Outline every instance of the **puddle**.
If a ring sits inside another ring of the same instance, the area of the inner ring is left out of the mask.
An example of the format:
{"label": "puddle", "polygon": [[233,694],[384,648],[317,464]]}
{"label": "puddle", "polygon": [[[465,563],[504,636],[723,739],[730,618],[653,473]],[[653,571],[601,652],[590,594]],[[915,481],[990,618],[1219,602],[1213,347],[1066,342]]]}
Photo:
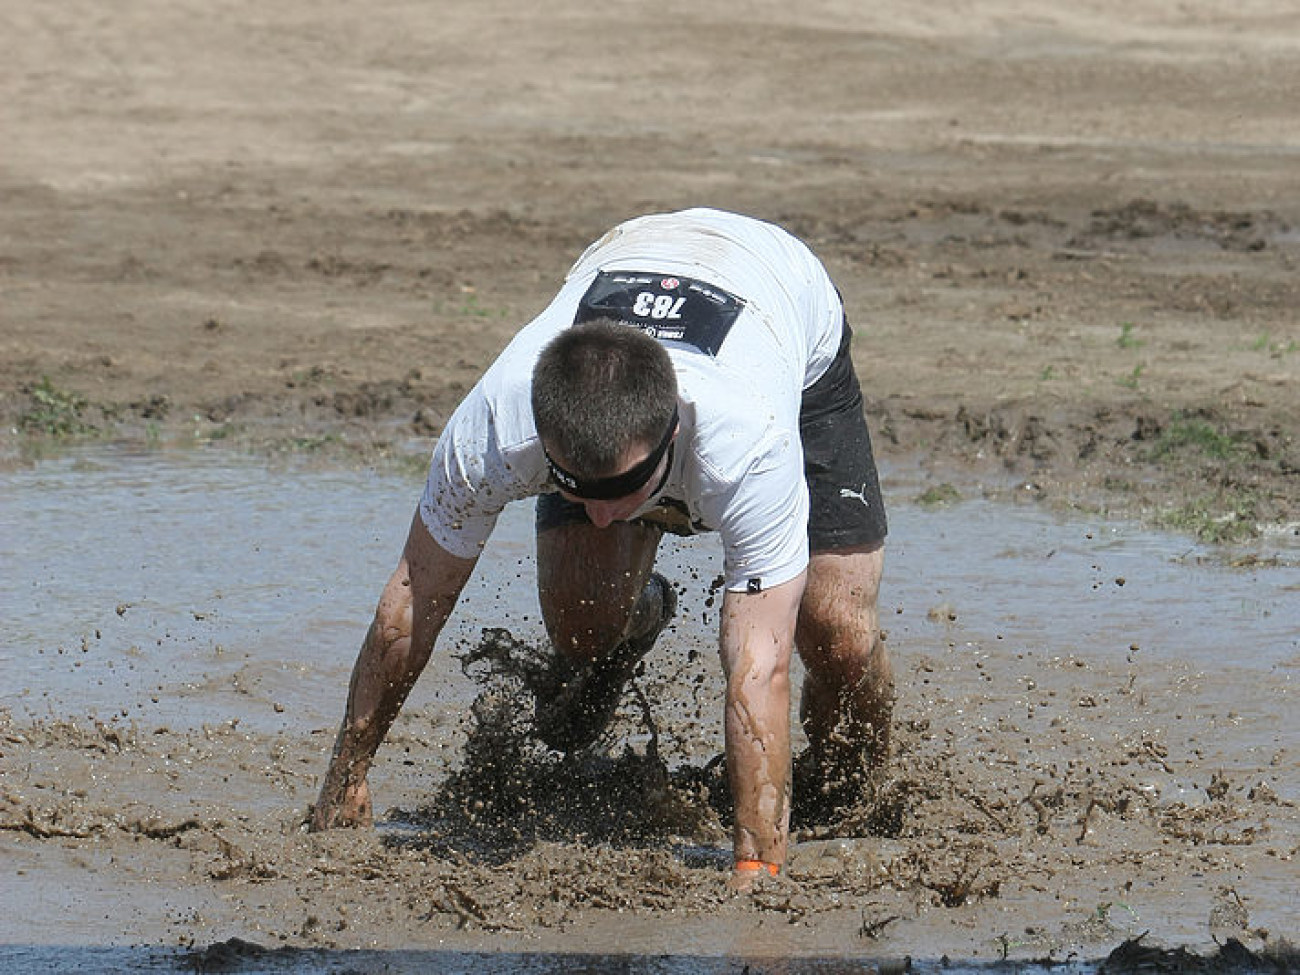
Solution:
{"label": "puddle", "polygon": [[[419,487],[413,480],[364,472],[276,468],[220,452],[138,453],[99,449],[0,474],[1,613],[7,624],[0,659],[10,686],[7,702],[16,715],[127,717],[145,714],[183,728],[235,719],[258,730],[336,722],[340,693],[378,592],[400,548]],[[1156,534],[1128,525],[1062,520],[1033,509],[972,501],[930,510],[894,501],[881,617],[896,649],[939,641],[980,652],[1041,647],[1101,660],[1139,653],[1147,660],[1175,659],[1207,667],[1230,665],[1289,682],[1300,661],[1300,545],[1284,536],[1266,553],[1281,564],[1234,568],[1185,537]],[[509,507],[438,651],[475,639],[482,626],[506,625],[523,638],[541,635],[532,570],[531,505]],[[686,645],[712,648],[716,621],[705,602],[720,559],[714,540],[667,538],[660,563],[686,589],[677,636]]]}
{"label": "puddle", "polygon": [[[420,951],[328,951],[293,949],[261,949],[257,945],[216,946],[203,951],[148,949],[118,949],[0,948],[0,963],[8,971],[40,972],[44,975],[113,975],[134,973],[227,972],[308,975],[389,975],[397,971],[406,975],[501,975],[524,972],[534,975],[597,975],[614,972],[630,975],[730,975],[845,975],[945,972],[949,975],[1003,971],[1026,975],[1059,970],[1060,964],[1031,964],[967,966],[896,959],[801,958],[797,961],[752,959],[743,963],[725,957],[661,955],[654,958],[583,953]],[[1068,971],[1078,973],[1095,972],[1095,966],[1071,964]]]}
{"label": "puddle", "polygon": [[[175,732],[237,722],[240,729],[326,741],[337,723],[357,646],[405,534],[421,486],[409,477],[269,465],[219,451],[139,453],[100,447],[0,475],[0,612],[5,620],[0,659],[7,686],[4,707],[17,718],[119,722]],[[1016,685],[1056,661],[1124,676],[1126,662],[1192,687],[1170,707],[1214,713],[1199,743],[1205,768],[1228,767],[1247,753],[1260,769],[1300,737],[1293,697],[1300,652],[1300,541],[1280,534],[1259,543],[1260,564],[1232,569],[1218,553],[1183,537],[1148,532],[1132,525],[1056,517],[1038,508],[973,501],[926,509],[894,497],[882,617],[897,664],[915,698],[918,661],[932,660],[937,671],[988,665],[997,673],[981,726],[944,729],[956,746],[973,754],[1013,697],[1026,729],[1045,737],[1059,708]],[[889,958],[842,957],[854,934],[805,943],[797,926],[773,927],[751,943],[716,943],[721,932],[703,921],[679,924],[634,938],[621,915],[612,949],[645,943],[658,949],[608,955],[518,951],[249,949],[203,968],[181,948],[125,946],[173,936],[189,923],[118,928],[104,897],[82,928],[72,922],[86,906],[70,885],[66,904],[41,876],[57,856],[51,842],[20,869],[24,890],[51,908],[46,926],[16,917],[1,925],[0,969],[35,971],[498,972],[619,971],[681,973],[885,970]],[[505,626],[523,640],[541,637],[533,570],[531,504],[510,507],[407,710],[438,702],[443,716],[471,703],[478,686],[460,671],[455,652],[476,642],[483,626]],[[709,589],[721,562],[715,539],[665,540],[659,565],[684,588],[672,638],[654,653],[713,653],[717,620]],[[285,797],[254,777],[245,785],[211,783],[231,809],[262,813],[284,805]],[[988,971],[997,965],[914,959],[912,971]],[[137,899],[136,913],[183,911],[159,888]],[[1281,771],[1274,786],[1280,800],[1300,800],[1298,777]],[[1163,926],[1180,937],[1195,938],[1200,928],[1172,913]],[[215,912],[211,883],[178,894]],[[1204,796],[1192,783],[1172,782],[1168,801]],[[95,859],[93,840],[72,850],[80,870]],[[1275,894],[1279,874],[1265,871],[1259,881]],[[1267,917],[1263,896],[1254,900],[1256,916]],[[1015,971],[1038,970],[1023,958]]]}

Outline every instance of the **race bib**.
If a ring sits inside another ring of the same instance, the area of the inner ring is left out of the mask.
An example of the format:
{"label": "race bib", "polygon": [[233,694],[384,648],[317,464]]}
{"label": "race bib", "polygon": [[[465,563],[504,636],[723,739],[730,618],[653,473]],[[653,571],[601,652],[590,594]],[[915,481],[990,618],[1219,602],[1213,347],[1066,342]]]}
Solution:
{"label": "race bib", "polygon": [[711,356],[715,356],[744,306],[744,300],[703,281],[659,273],[632,271],[601,271],[579,303],[574,325],[601,318],[607,318],[639,329],[657,340],[686,343]]}

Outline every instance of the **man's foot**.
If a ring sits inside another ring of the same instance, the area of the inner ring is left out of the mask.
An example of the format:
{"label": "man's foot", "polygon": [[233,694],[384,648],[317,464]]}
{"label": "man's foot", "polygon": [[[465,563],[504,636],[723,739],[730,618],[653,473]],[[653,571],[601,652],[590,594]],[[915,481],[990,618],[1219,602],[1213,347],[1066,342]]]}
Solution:
{"label": "man's foot", "polygon": [[558,751],[569,752],[585,748],[595,741],[611,720],[627,683],[632,677],[636,667],[653,646],[659,635],[676,613],[677,596],[670,583],[660,573],[653,573],[640,599],[654,598],[652,591],[657,589],[661,608],[656,621],[644,634],[628,638],[604,656],[588,664],[577,664],[558,654],[552,670],[549,695],[537,698],[534,724],[537,737],[548,746]]}

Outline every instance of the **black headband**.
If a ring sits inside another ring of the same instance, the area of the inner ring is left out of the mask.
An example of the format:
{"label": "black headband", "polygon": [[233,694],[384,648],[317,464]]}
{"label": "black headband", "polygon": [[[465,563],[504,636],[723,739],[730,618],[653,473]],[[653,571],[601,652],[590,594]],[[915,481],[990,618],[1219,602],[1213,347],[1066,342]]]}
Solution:
{"label": "black headband", "polygon": [[678,424],[678,413],[675,407],[673,415],[659,444],[646,458],[627,471],[616,475],[599,478],[582,478],[562,468],[549,453],[544,451],[553,479],[566,493],[585,500],[613,500],[633,494],[648,482],[672,443]]}

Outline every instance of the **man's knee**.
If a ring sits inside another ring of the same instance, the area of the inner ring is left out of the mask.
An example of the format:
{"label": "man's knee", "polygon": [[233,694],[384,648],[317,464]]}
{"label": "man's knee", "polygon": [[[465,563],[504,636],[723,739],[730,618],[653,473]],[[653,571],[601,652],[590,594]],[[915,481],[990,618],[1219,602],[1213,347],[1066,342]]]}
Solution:
{"label": "man's knee", "polygon": [[621,523],[597,530],[589,524],[572,523],[544,529],[537,536],[539,598],[548,636],[557,651],[577,661],[589,661],[607,653],[625,639],[637,602],[652,569],[659,533],[632,523]]}
{"label": "man's knee", "polygon": [[811,648],[822,647],[825,653],[865,653],[878,631],[877,601],[883,562],[883,547],[876,547],[814,553],[810,561],[808,579],[799,614],[800,643]]}
{"label": "man's knee", "polygon": [[880,639],[875,606],[838,604],[820,607],[817,611],[801,612],[796,637],[801,657],[809,669],[818,672],[858,668],[866,666],[883,652]]}
{"label": "man's knee", "polygon": [[607,653],[626,637],[636,605],[637,591],[626,584],[601,583],[594,578],[539,580],[539,594],[543,620],[552,646],[560,653],[577,661],[590,661]]}
{"label": "man's knee", "polygon": [[557,651],[577,661],[589,661],[608,653],[622,640],[628,624],[628,614],[610,615],[607,608],[598,609],[593,605],[581,601],[575,606],[555,606],[543,615],[551,644]]}

